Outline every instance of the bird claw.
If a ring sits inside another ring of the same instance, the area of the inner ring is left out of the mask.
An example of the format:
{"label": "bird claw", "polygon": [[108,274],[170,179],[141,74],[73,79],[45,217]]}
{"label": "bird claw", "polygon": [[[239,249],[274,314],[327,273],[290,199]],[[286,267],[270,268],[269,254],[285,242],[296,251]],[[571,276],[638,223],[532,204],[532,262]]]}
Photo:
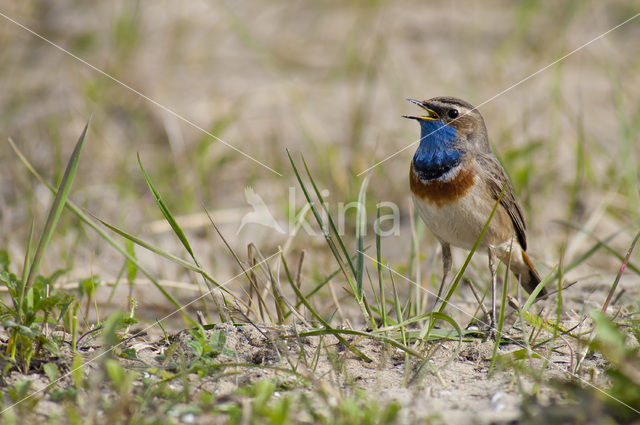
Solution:
{"label": "bird claw", "polygon": [[495,326],[495,323],[492,322],[488,330],[487,329],[487,333],[483,342],[486,342],[490,340],[495,341],[497,341],[497,330]]}

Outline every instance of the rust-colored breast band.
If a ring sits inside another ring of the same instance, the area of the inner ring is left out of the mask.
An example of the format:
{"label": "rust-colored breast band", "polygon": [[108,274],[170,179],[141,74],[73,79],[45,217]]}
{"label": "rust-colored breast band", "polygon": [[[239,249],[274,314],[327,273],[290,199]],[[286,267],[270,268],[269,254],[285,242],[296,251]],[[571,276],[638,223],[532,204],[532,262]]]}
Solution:
{"label": "rust-colored breast band", "polygon": [[435,204],[439,207],[452,203],[464,196],[475,185],[475,174],[470,168],[463,168],[458,172],[457,176],[449,181],[444,181],[436,180],[424,182],[420,179],[411,166],[410,173],[410,187],[412,192],[421,199]]}

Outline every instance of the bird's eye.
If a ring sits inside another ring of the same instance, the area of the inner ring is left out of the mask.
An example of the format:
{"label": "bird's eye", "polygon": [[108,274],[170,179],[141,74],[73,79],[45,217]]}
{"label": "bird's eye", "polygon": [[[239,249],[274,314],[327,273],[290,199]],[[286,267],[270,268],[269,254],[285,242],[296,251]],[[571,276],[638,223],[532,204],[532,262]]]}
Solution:
{"label": "bird's eye", "polygon": [[459,113],[460,112],[456,109],[450,109],[448,112],[448,114],[449,118],[454,119],[458,117]]}

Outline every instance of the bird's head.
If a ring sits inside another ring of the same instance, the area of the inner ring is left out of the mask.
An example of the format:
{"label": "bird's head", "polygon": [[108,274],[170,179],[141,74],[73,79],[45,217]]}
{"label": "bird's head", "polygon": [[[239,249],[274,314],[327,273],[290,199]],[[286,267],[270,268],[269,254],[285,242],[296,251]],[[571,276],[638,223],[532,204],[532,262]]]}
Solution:
{"label": "bird's head", "polygon": [[485,152],[489,147],[487,139],[487,132],[482,115],[470,104],[463,100],[451,97],[437,97],[423,101],[412,99],[406,100],[417,105],[426,112],[422,115],[404,115],[405,118],[417,120],[421,127],[421,145],[426,144],[433,148],[444,147],[458,149],[462,151],[474,151]]}

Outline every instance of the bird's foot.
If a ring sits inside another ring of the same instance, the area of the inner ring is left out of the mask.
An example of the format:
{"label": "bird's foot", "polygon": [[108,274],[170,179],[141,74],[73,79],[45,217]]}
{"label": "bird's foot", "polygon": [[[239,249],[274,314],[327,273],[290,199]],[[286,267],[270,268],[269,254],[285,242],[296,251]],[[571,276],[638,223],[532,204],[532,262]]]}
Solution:
{"label": "bird's foot", "polygon": [[495,341],[497,341],[497,334],[498,334],[497,330],[495,326],[495,322],[492,321],[483,342],[486,342],[490,340]]}

